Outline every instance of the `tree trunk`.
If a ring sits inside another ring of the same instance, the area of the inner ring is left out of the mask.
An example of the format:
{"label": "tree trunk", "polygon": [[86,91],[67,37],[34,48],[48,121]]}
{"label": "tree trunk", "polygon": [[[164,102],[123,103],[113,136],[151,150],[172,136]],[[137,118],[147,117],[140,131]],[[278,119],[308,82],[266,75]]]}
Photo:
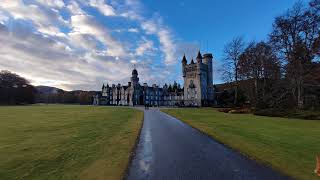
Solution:
{"label": "tree trunk", "polygon": [[258,100],[258,80],[256,77],[254,80],[254,86],[255,90],[254,88],[255,92],[255,104],[257,104]]}
{"label": "tree trunk", "polygon": [[236,106],[237,106],[238,92],[238,86],[236,82],[235,91],[234,104]]}
{"label": "tree trunk", "polygon": [[297,85],[298,85],[297,90],[297,103],[298,109],[302,109],[304,104],[303,99],[303,91],[302,93],[303,89],[303,84],[301,74],[300,77],[299,77]]}
{"label": "tree trunk", "polygon": [[235,94],[234,101],[234,105],[237,106],[237,105],[238,101],[237,103],[238,97],[238,66],[236,62],[236,60],[234,64],[235,66]]}

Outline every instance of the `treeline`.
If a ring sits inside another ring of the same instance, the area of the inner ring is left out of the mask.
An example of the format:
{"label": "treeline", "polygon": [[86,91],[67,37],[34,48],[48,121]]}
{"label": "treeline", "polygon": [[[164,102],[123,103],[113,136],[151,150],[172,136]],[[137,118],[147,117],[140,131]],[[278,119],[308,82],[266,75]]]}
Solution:
{"label": "treeline", "polygon": [[183,88],[181,88],[181,85],[175,81],[174,82],[172,85],[170,83],[169,86],[166,84],[162,87],[165,88],[166,88],[168,92],[175,92],[173,93],[179,92],[183,92]]}
{"label": "treeline", "polygon": [[94,91],[65,91],[58,89],[57,91],[53,92],[38,92],[36,96],[35,101],[37,103],[54,104],[58,103],[59,104],[75,104],[88,105],[92,104],[93,100],[93,96],[97,93]]}
{"label": "treeline", "polygon": [[226,91],[226,85],[217,87],[220,92],[218,99],[219,103],[228,106],[241,106],[247,103],[258,109],[274,108],[281,109],[314,109],[320,107],[320,0],[312,0],[308,5],[298,2],[283,15],[276,18],[273,24],[273,29],[266,42],[255,42],[245,43],[242,37],[237,37],[225,45],[224,52],[225,58],[222,73],[226,81],[231,82],[227,84],[232,91]]}
{"label": "treeline", "polygon": [[34,103],[35,98],[36,90],[25,78],[19,76],[19,75],[12,73],[8,71],[0,71],[0,104],[5,105],[26,104],[30,104]]}
{"label": "treeline", "polygon": [[92,104],[92,97],[97,93],[94,91],[65,91],[57,88],[51,87],[40,86],[36,87],[32,86],[29,81],[22,77],[16,74],[9,71],[4,70],[0,72],[0,105],[17,105],[39,103],[45,103],[47,104],[52,103],[75,104]]}

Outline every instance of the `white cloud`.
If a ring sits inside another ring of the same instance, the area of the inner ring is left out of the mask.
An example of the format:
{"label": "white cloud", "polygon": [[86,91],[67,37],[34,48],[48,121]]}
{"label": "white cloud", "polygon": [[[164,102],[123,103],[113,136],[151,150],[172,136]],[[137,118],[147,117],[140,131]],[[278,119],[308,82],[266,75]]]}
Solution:
{"label": "white cloud", "polygon": [[[0,69],[6,69],[12,71],[28,78],[35,84],[50,85],[68,89],[100,89],[101,82],[118,83],[126,83],[131,75],[132,64],[137,64],[139,75],[143,81],[160,82],[167,79],[174,66],[167,66],[175,63],[175,39],[172,32],[161,21],[161,17],[155,18],[142,17],[143,5],[137,0],[111,1],[110,5],[102,0],[71,0],[67,1],[59,0],[34,0],[30,1],[14,0],[1,0],[0,7],[0,51]],[[106,22],[102,22],[86,10],[87,5],[96,8],[104,15],[130,24],[124,27],[113,28]],[[163,55],[164,59],[157,60],[153,58]],[[122,34],[131,38],[121,38]]]}
{"label": "white cloud", "polygon": [[115,11],[113,7],[105,3],[104,0],[90,0],[90,5],[93,7],[97,8],[100,12],[106,16],[114,16],[116,15]]}
{"label": "white cloud", "polygon": [[174,40],[172,36],[172,34],[168,28],[162,25],[161,19],[157,19],[157,22],[154,21],[156,20],[151,20],[143,22],[142,25],[142,29],[143,29],[149,34],[154,34],[158,36],[159,41],[161,45],[161,49],[165,56],[165,62],[167,65],[171,65],[177,63],[175,54],[176,50],[176,46]]}
{"label": "white cloud", "polygon": [[62,33],[59,28],[55,27],[59,25],[63,26],[67,26],[69,24],[62,17],[57,10],[46,6],[42,6],[35,4],[27,4],[20,0],[3,0],[3,1],[0,5],[0,11],[7,14],[11,17],[15,19],[20,19],[24,20],[31,21],[34,25],[39,31],[40,32],[45,33],[49,35],[57,35]]}
{"label": "white cloud", "polygon": [[65,6],[65,4],[63,0],[38,0],[36,1],[44,5],[56,8],[61,8]]}
{"label": "white cloud", "polygon": [[136,54],[137,56],[141,56],[148,52],[155,50],[153,42],[150,40],[144,40],[138,47],[136,50]]}
{"label": "white cloud", "polygon": [[128,32],[137,33],[140,31],[136,28],[130,28],[129,27]]}
{"label": "white cloud", "polygon": [[94,52],[88,52],[83,55],[70,52],[67,45],[60,42],[54,41],[41,35],[34,34],[31,32],[23,32],[24,36],[19,35],[24,29],[15,29],[13,33],[8,31],[9,30],[0,24],[0,44],[6,44],[6,46],[0,46],[0,69],[6,69],[17,73],[31,79],[32,83],[39,84],[47,81],[47,85],[53,85],[59,87],[64,87],[70,89],[77,89],[79,84],[87,84],[86,89],[98,89],[101,82],[97,82],[97,79],[104,80],[111,82],[115,82],[119,80],[119,76],[125,79],[128,79],[130,72],[130,65],[125,61],[116,61],[111,57],[104,54],[98,54]]}
{"label": "white cloud", "polygon": [[4,14],[4,13],[0,11],[0,24],[2,24],[7,21],[8,21],[9,17]]}
{"label": "white cloud", "polygon": [[78,3],[75,1],[70,1],[68,5],[67,4],[67,8],[72,15],[81,15],[86,14],[80,7]]}
{"label": "white cloud", "polygon": [[71,17],[71,24],[73,29],[72,33],[87,34],[94,36],[101,43],[105,45],[107,49],[108,55],[113,56],[123,56],[125,55],[125,51],[121,44],[112,38],[106,28],[97,23],[92,16],[86,15],[75,15]]}

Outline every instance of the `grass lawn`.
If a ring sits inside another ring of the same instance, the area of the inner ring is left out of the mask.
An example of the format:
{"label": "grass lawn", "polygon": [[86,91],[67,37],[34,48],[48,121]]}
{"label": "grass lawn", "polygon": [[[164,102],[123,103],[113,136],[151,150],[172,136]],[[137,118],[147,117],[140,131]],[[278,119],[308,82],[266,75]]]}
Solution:
{"label": "grass lawn", "polygon": [[127,166],[130,154],[140,129],[143,118],[143,112],[137,110],[126,108],[103,107],[67,105],[44,105],[42,106],[16,106],[8,107],[0,106],[0,179],[27,179],[38,180],[50,179],[54,180],[61,179],[121,179],[124,171]]}
{"label": "grass lawn", "polygon": [[320,178],[315,176],[313,172],[315,168],[315,154],[320,152],[320,121],[290,119],[258,116],[246,114],[230,114],[219,112],[211,108],[203,108],[201,109],[163,109],[162,111],[174,116],[192,126],[208,134],[223,143],[262,163],[270,165],[275,169],[298,179],[303,179],[308,180],[315,179],[319,180]]}

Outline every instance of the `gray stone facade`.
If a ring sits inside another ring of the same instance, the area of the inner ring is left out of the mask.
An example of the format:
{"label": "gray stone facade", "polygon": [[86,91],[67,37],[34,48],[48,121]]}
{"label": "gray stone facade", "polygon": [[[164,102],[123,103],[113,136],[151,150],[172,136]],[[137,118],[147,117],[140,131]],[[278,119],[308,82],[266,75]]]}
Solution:
{"label": "gray stone facade", "polygon": [[183,89],[175,82],[172,87],[165,84],[162,88],[154,84],[151,87],[146,84],[140,85],[139,80],[137,69],[132,70],[132,75],[128,84],[124,86],[119,84],[117,85],[103,85],[101,93],[95,96],[93,102],[94,105],[114,105],[133,106],[138,105],[161,106],[204,106],[212,104],[214,100],[212,76],[212,54],[206,54],[202,57],[199,51],[196,64],[193,60],[188,65],[185,55],[182,60],[182,69],[184,81]]}
{"label": "gray stone facade", "polygon": [[187,106],[205,106],[213,104],[214,100],[213,76],[212,64],[213,54],[207,54],[201,55],[199,50],[195,63],[193,58],[190,63],[191,64],[187,64],[187,60],[184,56],[182,60],[182,70],[184,81],[184,104]]}

